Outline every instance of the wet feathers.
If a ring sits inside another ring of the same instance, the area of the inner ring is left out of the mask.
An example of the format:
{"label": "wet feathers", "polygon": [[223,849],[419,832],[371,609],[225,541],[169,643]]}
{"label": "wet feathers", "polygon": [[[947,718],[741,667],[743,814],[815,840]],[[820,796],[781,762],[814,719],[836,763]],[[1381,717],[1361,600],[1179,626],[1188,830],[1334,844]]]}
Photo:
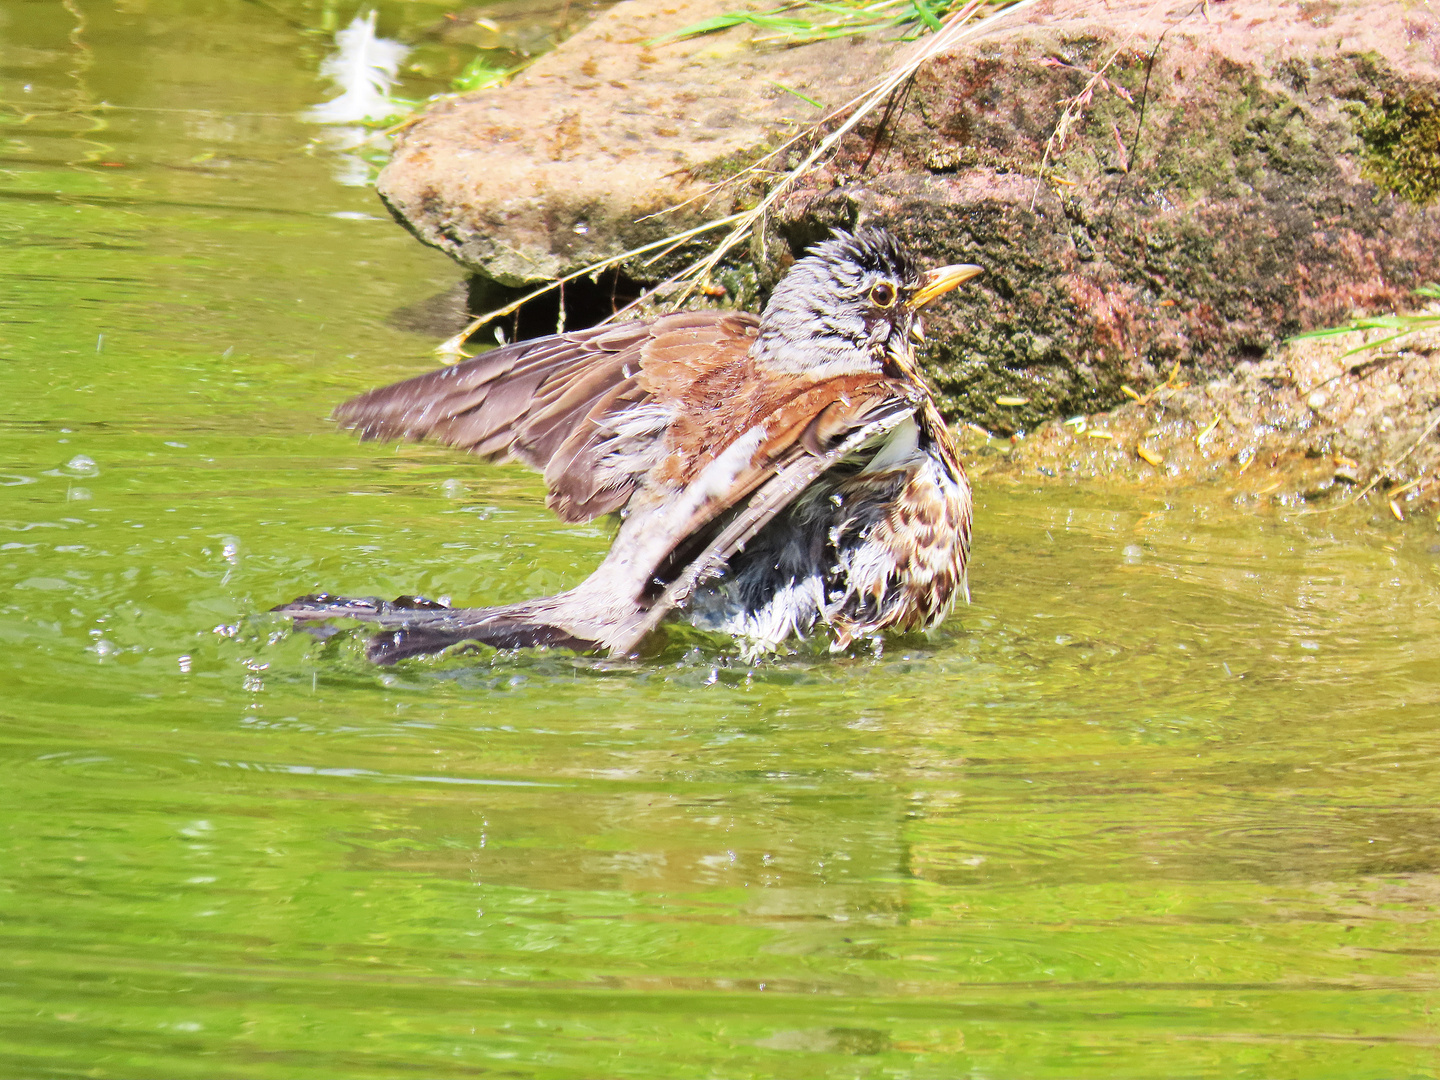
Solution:
{"label": "wet feathers", "polygon": [[753,653],[823,623],[840,648],[859,636],[934,625],[964,591],[970,532],[970,490],[949,435],[912,360],[920,307],[979,268],[947,267],[923,275],[888,233],[865,229],[816,246],[778,285],[763,315],[700,310],[511,344],[456,365],[369,392],[338,407],[335,418],[367,439],[425,439],[491,458],[515,457],[544,473],[550,509],[571,523],[619,512],[621,525],[609,555],[589,579],[566,593],[498,608],[464,609],[311,595],[278,608],[300,621],[349,616],[380,625],[368,653],[380,663],[474,639],[503,647],[548,643],[627,654],[667,615],[678,609],[698,624],[737,635]]}

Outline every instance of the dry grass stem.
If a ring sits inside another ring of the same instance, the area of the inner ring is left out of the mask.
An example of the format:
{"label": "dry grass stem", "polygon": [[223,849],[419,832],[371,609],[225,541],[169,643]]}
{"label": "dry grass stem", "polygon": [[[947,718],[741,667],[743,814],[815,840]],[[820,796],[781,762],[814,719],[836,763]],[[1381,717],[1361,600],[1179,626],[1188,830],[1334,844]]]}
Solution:
{"label": "dry grass stem", "polygon": [[[1143,17],[1135,21],[1134,26],[1099,69],[1093,72],[1081,91],[1064,102],[1064,108],[1043,152],[1030,209],[1034,210],[1043,177],[1053,158],[1062,152],[1071,130],[1083,119],[1084,111],[1090,104],[1097,89],[1108,89],[1132,104],[1134,99],[1125,88],[1106,77],[1106,73],[1129,45],[1142,25],[1148,22],[1149,17],[1168,0],[1157,0]],[[1122,170],[1128,172],[1131,163],[1117,126],[1113,132],[1123,163]],[[1047,56],[1038,62],[1043,66],[1082,70]]]}
{"label": "dry grass stem", "polygon": [[[1407,459],[1440,427],[1440,413],[1437,413],[1421,435],[1406,451],[1393,461],[1384,464],[1377,471],[1375,476],[1351,499],[1332,507],[1301,511],[1300,514],[1326,514],[1354,505],[1366,496],[1387,477],[1390,473]],[[1416,486],[1421,482],[1419,480],[1396,492],[1403,491],[1412,486]]]}
{"label": "dry grass stem", "polygon": [[634,256],[668,246],[673,247],[697,236],[724,227],[743,215],[732,215],[627,251],[590,265],[555,280],[528,293],[509,304],[476,317],[461,331],[438,346],[436,351],[448,363],[454,363],[466,356],[463,350],[464,343],[473,334],[491,321],[513,313],[526,303],[580,278],[598,274]]}
{"label": "dry grass stem", "polygon": [[436,349],[450,364],[463,357],[463,344],[471,334],[493,320],[515,312],[521,305],[578,278],[595,275],[638,255],[657,251],[657,259],[690,239],[730,226],[730,230],[710,253],[660,282],[632,303],[611,316],[612,320],[673,286],[683,286],[670,302],[678,306],[714,271],[726,253],[747,238],[779,198],[837,147],[838,143],[928,61],[966,39],[991,28],[998,21],[1033,5],[1039,0],[1019,0],[994,14],[972,22],[972,18],[987,0],[971,0],[963,8],[946,17],[938,31],[921,40],[871,88],[777,148],[729,182],[754,174],[762,163],[816,133],[822,126],[843,116],[843,120],[813,148],[797,166],[781,174],[762,200],[754,207],[604,259],[540,287],[508,305],[477,317],[463,330]]}

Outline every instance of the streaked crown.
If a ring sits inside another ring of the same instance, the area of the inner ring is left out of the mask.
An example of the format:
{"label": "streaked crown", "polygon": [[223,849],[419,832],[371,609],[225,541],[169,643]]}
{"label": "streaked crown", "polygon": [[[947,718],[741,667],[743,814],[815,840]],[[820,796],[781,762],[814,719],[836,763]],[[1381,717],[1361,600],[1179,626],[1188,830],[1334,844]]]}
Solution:
{"label": "streaked crown", "polygon": [[831,239],[814,246],[778,283],[762,315],[758,339],[752,351],[758,363],[772,369],[828,377],[849,372],[883,370],[889,356],[906,368],[913,353],[912,333],[917,327],[919,309],[940,294],[980,272],[977,266],[951,266],[924,273],[888,230],[864,226],[852,234],[836,229]]}

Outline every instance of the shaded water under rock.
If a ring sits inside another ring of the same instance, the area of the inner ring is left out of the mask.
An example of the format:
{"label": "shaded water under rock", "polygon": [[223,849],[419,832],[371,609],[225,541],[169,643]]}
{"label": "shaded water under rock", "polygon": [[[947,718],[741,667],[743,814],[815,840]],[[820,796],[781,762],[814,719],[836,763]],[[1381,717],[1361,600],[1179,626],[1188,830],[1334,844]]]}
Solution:
{"label": "shaded water under rock", "polygon": [[[460,273],[393,226],[358,179],[371,165],[296,114],[328,95],[314,74],[328,39],[305,28],[344,25],[354,12],[316,4],[4,2],[0,4],[0,961],[0,1074],[9,1076],[1016,1077],[1432,1077],[1440,1060],[1440,554],[1430,531],[1054,486],[979,490],[973,602],[937,632],[846,657],[807,652],[752,667],[680,638],[643,663],[496,653],[374,670],[348,634],[320,644],[256,613],[311,589],[503,603],[577,582],[607,547],[606,531],[557,524],[533,475],[431,448],[358,445],[323,419],[348,394],[432,366],[434,339],[399,329],[389,315],[452,287]],[[433,24],[442,5],[382,4],[381,30]]]}

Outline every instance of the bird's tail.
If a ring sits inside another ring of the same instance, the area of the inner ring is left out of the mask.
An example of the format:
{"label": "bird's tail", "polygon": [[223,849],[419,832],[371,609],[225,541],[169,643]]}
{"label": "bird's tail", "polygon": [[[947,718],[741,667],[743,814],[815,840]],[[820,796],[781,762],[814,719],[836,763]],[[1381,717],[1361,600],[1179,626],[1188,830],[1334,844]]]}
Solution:
{"label": "bird's tail", "polygon": [[560,646],[588,652],[602,647],[601,641],[588,639],[561,624],[563,605],[554,604],[558,597],[487,608],[451,608],[422,598],[403,596],[391,602],[374,598],[344,598],[322,593],[307,595],[271,610],[293,617],[298,627],[338,618],[356,619],[379,627],[367,644],[366,655],[373,662],[385,666],[409,657],[438,652],[462,642],[475,641],[501,648]]}

